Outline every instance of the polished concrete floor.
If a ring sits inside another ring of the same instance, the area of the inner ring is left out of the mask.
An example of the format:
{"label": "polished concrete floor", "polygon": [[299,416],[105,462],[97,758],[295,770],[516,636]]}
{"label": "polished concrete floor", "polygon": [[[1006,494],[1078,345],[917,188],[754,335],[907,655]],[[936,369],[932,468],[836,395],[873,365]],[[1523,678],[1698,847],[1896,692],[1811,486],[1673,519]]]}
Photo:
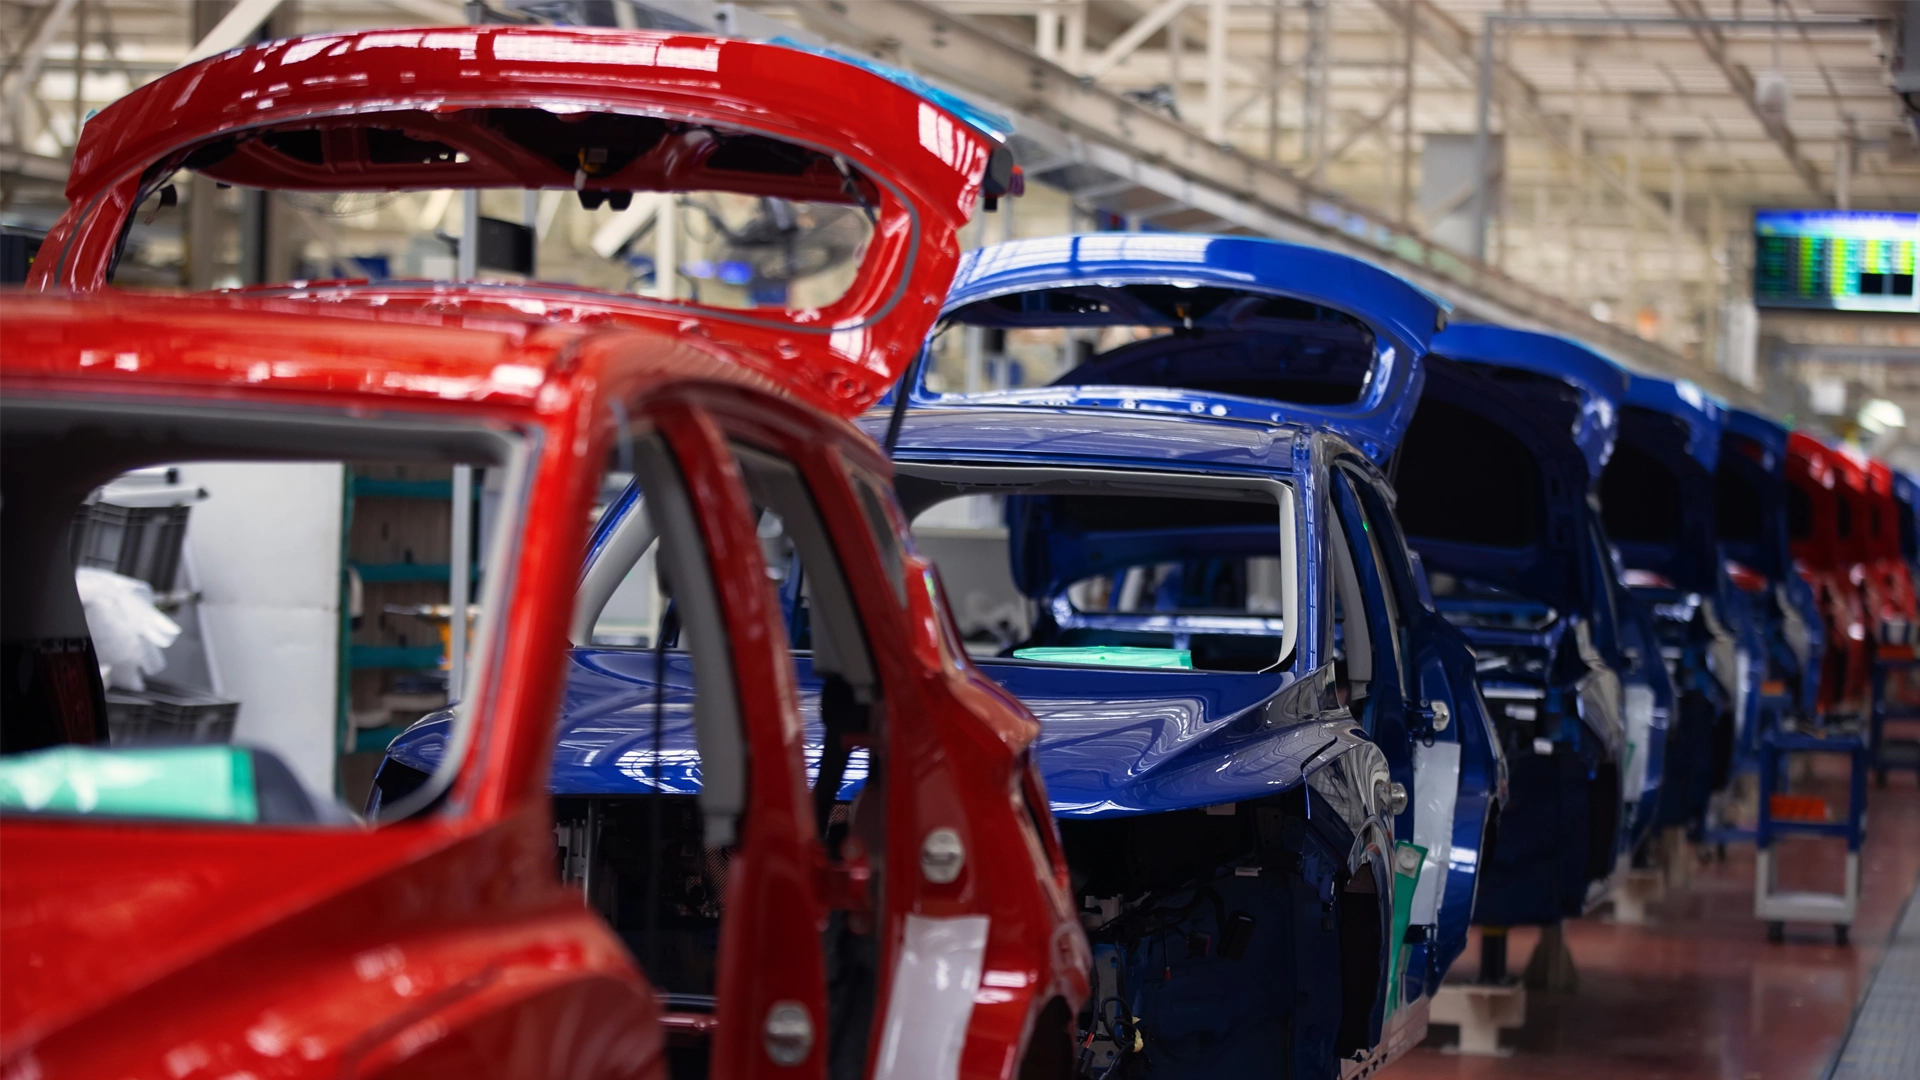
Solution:
{"label": "polished concrete floor", "polygon": [[[1819,1080],[1831,1063],[1920,872],[1920,792],[1913,773],[1892,776],[1886,789],[1871,788],[1859,914],[1849,947],[1836,947],[1830,928],[1788,923],[1785,944],[1768,944],[1765,925],[1752,917],[1754,857],[1750,846],[1728,848],[1724,862],[1692,863],[1689,878],[1649,905],[1647,926],[1618,926],[1602,915],[1568,922],[1565,935],[1579,972],[1579,989],[1571,993],[1529,992],[1527,1024],[1502,1036],[1512,1055],[1493,1059],[1448,1053],[1457,1029],[1435,1025],[1427,1041],[1385,1072],[1391,1080],[1430,1078],[1729,1078],[1733,1080]],[[1803,851],[1781,853],[1783,886],[1838,888],[1844,848],[1838,841],[1800,841]],[[1812,787],[1844,807],[1843,761],[1817,765]],[[1539,933],[1515,928],[1509,950],[1515,973],[1523,968]],[[1465,974],[1477,970],[1477,943],[1456,965]]]}

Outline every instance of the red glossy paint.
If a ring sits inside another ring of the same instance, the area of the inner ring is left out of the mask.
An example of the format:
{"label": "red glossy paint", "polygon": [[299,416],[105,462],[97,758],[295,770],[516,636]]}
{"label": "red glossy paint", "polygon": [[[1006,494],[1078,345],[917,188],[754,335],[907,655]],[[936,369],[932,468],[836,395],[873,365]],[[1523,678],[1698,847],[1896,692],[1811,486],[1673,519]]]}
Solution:
{"label": "red glossy paint", "polygon": [[[1087,997],[1091,957],[1069,893],[1066,863],[1029,750],[1040,729],[1030,712],[968,661],[930,563],[915,555],[904,517],[891,498],[891,466],[870,439],[843,421],[713,388],[702,392],[702,407],[727,436],[782,455],[801,467],[819,503],[871,641],[899,644],[873,650],[885,691],[883,728],[872,771],[884,791],[885,850],[871,853],[886,872],[871,903],[884,922],[873,1052],[877,1049],[907,914],[939,918],[985,914],[990,919],[983,971],[960,1063],[962,1077],[1012,1077],[1048,1002],[1058,999],[1074,1014]],[[967,854],[960,877],[950,884],[932,884],[919,872],[921,843],[940,827],[957,831]],[[864,474],[881,497],[894,542],[904,553],[901,579],[893,580],[851,480]],[[791,678],[784,639],[776,634],[764,653]],[[739,556],[758,565],[760,551],[749,530]],[[858,860],[848,851],[825,871],[844,875]],[[722,976],[752,980],[755,968],[722,968]]]}
{"label": "red glossy paint", "polygon": [[[918,559],[891,493],[890,468],[868,437],[814,409],[853,416],[887,389],[922,345],[958,257],[956,231],[972,214],[992,143],[892,82],[830,60],[766,45],[666,34],[479,27],[274,42],[203,62],[152,84],[89,121],[69,188],[73,208],[50,235],[31,287],[101,289],[132,206],[189,150],[237,129],[358,125],[368,117],[461,147],[475,165],[467,178],[396,176],[390,186],[574,187],[573,178],[461,129],[457,109],[531,105],[681,115],[806,143],[845,157],[878,191],[876,234],[858,279],[842,300],[821,312],[731,312],[584,289],[400,283],[269,288],[182,303],[158,323],[155,302],[126,301],[87,310],[102,325],[136,311],[146,330],[123,329],[113,349],[151,334],[193,360],[114,373],[76,369],[76,357],[117,355],[104,346],[66,346],[44,375],[80,376],[86,392],[144,386],[166,393],[190,369],[195,397],[336,402],[347,408],[400,393],[411,408],[500,410],[554,424],[539,481],[553,492],[528,537],[523,557],[568,580],[566,601],[544,593],[513,627],[515,685],[499,687],[492,722],[456,792],[476,816],[546,825],[544,792],[561,647],[583,539],[575,530],[596,484],[608,401],[643,399],[694,488],[725,607],[753,760],[750,815],[730,871],[716,1018],[665,1018],[678,1033],[713,1035],[715,1077],[758,1076],[771,1070],[758,1030],[773,1001],[799,1001],[826,1034],[819,931],[832,907],[881,921],[881,986],[872,1030],[877,1048],[905,916],[988,915],[984,971],[960,1065],[963,1077],[1012,1077],[1042,1039],[1071,1053],[1069,1019],[1085,1001],[1090,960],[1043,788],[1027,753],[1038,726],[1026,709],[968,663],[929,565]],[[786,640],[777,628],[744,490],[721,436],[747,436],[783,451],[809,475],[836,541],[871,633],[905,647],[875,649],[888,687],[884,735],[890,768],[883,852],[824,852],[813,831]],[[354,185],[244,151],[205,170],[240,183],[335,189]],[[575,1015],[549,1009],[491,1022],[533,1045],[615,1039]],[[905,582],[890,583],[848,473],[874,476],[904,556]],[[958,881],[934,886],[917,873],[923,837],[942,826],[961,833],[968,856]],[[635,973],[599,923],[580,918],[578,932],[619,961],[610,977],[631,988]],[[686,186],[694,174],[604,177],[608,187]],[[547,379],[497,378],[496,365],[533,363]],[[0,1015],[0,1053],[31,1044]],[[819,1044],[805,1062],[779,1076],[822,1075]],[[656,1053],[659,1021],[626,1022]],[[181,1023],[199,1023],[192,995],[173,1006]],[[552,894],[550,864],[526,888]],[[324,893],[290,869],[289,889]],[[419,932],[442,923],[424,903]],[[304,346],[282,338],[311,326]],[[124,946],[152,948],[136,931]],[[1039,1031],[1044,1013],[1062,1030]]]}
{"label": "red glossy paint", "polygon": [[[494,26],[370,32],[272,42],[211,58],[143,86],[100,112],[84,128],[68,187],[70,209],[48,234],[28,287],[89,290],[103,287],[132,209],[194,148],[246,130],[331,130],[381,114],[381,124],[456,147],[471,159],[458,165],[396,166],[347,174],[246,148],[201,170],[219,179],[280,189],[389,189],[479,186],[574,189],[574,173],[463,121],[463,113],[497,106],[666,115],[752,131],[840,155],[866,177],[878,197],[873,241],[856,282],[840,300],[819,310],[733,312],[626,296],[625,307],[699,316],[700,333],[740,348],[738,361],[777,377],[813,404],[851,415],[882,396],[920,347],[958,261],[957,229],[971,217],[994,142],[912,92],[881,77],[837,60],[768,44],[660,32]],[[656,167],[658,156],[698,163],[697,146],[681,155],[652,155],[593,184],[642,189],[700,184],[704,165]],[[803,176],[785,193],[831,199],[839,190]],[[738,189],[744,174],[734,173],[721,185]]]}
{"label": "red glossy paint", "polygon": [[1878,647],[1898,653],[1911,651],[1915,645],[1915,630],[1920,621],[1911,569],[1902,552],[1900,534],[1901,509],[1894,496],[1894,474],[1887,462],[1868,458],[1865,463],[1868,494],[1868,511],[1864,532],[1867,575],[1879,597],[1879,604],[1874,613]]}
{"label": "red glossy paint", "polygon": [[[819,930],[831,906],[880,911],[883,972],[889,973],[906,914],[989,916],[986,972],[961,1061],[963,1077],[1012,1077],[1049,1001],[1076,1012],[1086,997],[1087,949],[1067,893],[1064,860],[1027,754],[1038,724],[964,658],[929,565],[915,557],[896,507],[887,510],[904,558],[904,596],[890,580],[847,477],[859,470],[888,488],[889,465],[859,431],[806,406],[709,345],[636,330],[345,308],[266,298],[11,297],[3,301],[12,344],[0,366],[3,393],[475,416],[540,432],[528,533],[513,572],[503,661],[447,816],[365,832],[0,820],[0,1067],[36,1067],[46,1076],[443,1076],[653,1076],[662,1030],[654,1003],[621,945],[555,881],[545,783],[564,638],[587,520],[618,399],[668,437],[695,496],[728,623],[752,760],[748,814],[731,868],[712,1076],[824,1076],[820,1048],[796,1069],[772,1065],[757,1034],[774,1001],[802,1002],[824,1033],[826,1012]],[[723,439],[744,437],[792,456],[814,483],[872,633],[907,647],[877,650],[887,683],[888,788],[884,894],[863,895],[854,855],[830,861],[812,831],[791,662],[767,586],[748,501]],[[960,830],[970,856],[959,881],[935,886],[917,874],[920,840],[939,826]],[[883,985],[873,1029],[878,1040],[889,988]]]}
{"label": "red glossy paint", "polygon": [[1797,570],[1813,589],[1822,615],[1826,640],[1817,706],[1822,713],[1864,714],[1870,693],[1871,633],[1869,622],[1870,602],[1864,566],[1858,555],[1862,549],[1859,524],[1865,519],[1866,473],[1847,455],[1800,431],[1789,434],[1787,479],[1808,509],[1802,531],[1790,537],[1790,546]]}

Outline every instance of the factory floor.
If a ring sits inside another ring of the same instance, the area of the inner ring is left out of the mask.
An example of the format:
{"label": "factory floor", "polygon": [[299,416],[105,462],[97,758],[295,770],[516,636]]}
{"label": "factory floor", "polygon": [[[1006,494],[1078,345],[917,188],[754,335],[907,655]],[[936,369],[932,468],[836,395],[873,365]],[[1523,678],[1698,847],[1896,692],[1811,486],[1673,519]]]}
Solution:
{"label": "factory floor", "polygon": [[[1578,972],[1576,992],[1529,991],[1525,1026],[1502,1034],[1506,1057],[1471,1057],[1448,1052],[1458,1029],[1435,1024],[1426,1042],[1385,1071],[1389,1080],[1436,1078],[1728,1078],[1732,1080],[1820,1080],[1833,1060],[1920,874],[1920,788],[1912,771],[1891,776],[1885,789],[1870,785],[1859,911],[1849,947],[1838,947],[1829,927],[1788,923],[1785,944],[1769,944],[1765,924],[1753,918],[1754,852],[1750,845],[1729,846],[1723,860],[1691,861],[1647,910],[1647,925],[1618,925],[1603,913],[1566,923],[1565,936]],[[1842,877],[1844,843],[1804,839],[1779,851],[1783,887],[1837,889]],[[1815,761],[1811,784],[1795,790],[1825,795],[1837,809],[1845,806],[1845,760],[1821,757]],[[1515,928],[1510,935],[1511,970],[1519,974],[1539,937],[1538,930]],[[1467,976],[1478,969],[1477,939],[1455,966]]]}

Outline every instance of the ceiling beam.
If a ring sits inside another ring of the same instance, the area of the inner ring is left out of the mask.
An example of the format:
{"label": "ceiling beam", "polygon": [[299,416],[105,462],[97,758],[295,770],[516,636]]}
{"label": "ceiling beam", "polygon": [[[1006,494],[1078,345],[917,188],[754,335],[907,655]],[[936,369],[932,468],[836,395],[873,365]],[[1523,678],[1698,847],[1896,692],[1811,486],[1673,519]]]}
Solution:
{"label": "ceiling beam", "polygon": [[1086,77],[1097,80],[1110,71],[1154,34],[1162,30],[1188,7],[1189,0],[1161,0],[1160,4],[1136,21],[1091,62],[1084,73]]}
{"label": "ceiling beam", "polygon": [[1755,81],[1744,65],[1735,62],[1728,55],[1727,42],[1720,29],[1708,21],[1709,17],[1697,0],[1670,0],[1671,5],[1680,16],[1694,21],[1689,28],[1711,61],[1723,74],[1737,96],[1743,100],[1755,119],[1760,123],[1813,195],[1824,201],[1828,196],[1823,187],[1818,169],[1802,156],[1795,135],[1782,118],[1773,117],[1761,109],[1755,94]]}

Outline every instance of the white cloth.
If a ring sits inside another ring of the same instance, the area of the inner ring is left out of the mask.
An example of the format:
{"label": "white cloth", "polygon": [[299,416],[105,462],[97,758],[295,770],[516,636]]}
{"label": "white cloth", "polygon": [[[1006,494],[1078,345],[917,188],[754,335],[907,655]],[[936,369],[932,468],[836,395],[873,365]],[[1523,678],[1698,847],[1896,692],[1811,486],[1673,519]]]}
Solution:
{"label": "white cloth", "polygon": [[144,677],[164,670],[166,662],[162,651],[173,643],[182,631],[179,625],[156,608],[151,586],[143,581],[96,568],[83,567],[76,570],[76,583],[100,666],[103,683],[110,688],[145,690]]}

